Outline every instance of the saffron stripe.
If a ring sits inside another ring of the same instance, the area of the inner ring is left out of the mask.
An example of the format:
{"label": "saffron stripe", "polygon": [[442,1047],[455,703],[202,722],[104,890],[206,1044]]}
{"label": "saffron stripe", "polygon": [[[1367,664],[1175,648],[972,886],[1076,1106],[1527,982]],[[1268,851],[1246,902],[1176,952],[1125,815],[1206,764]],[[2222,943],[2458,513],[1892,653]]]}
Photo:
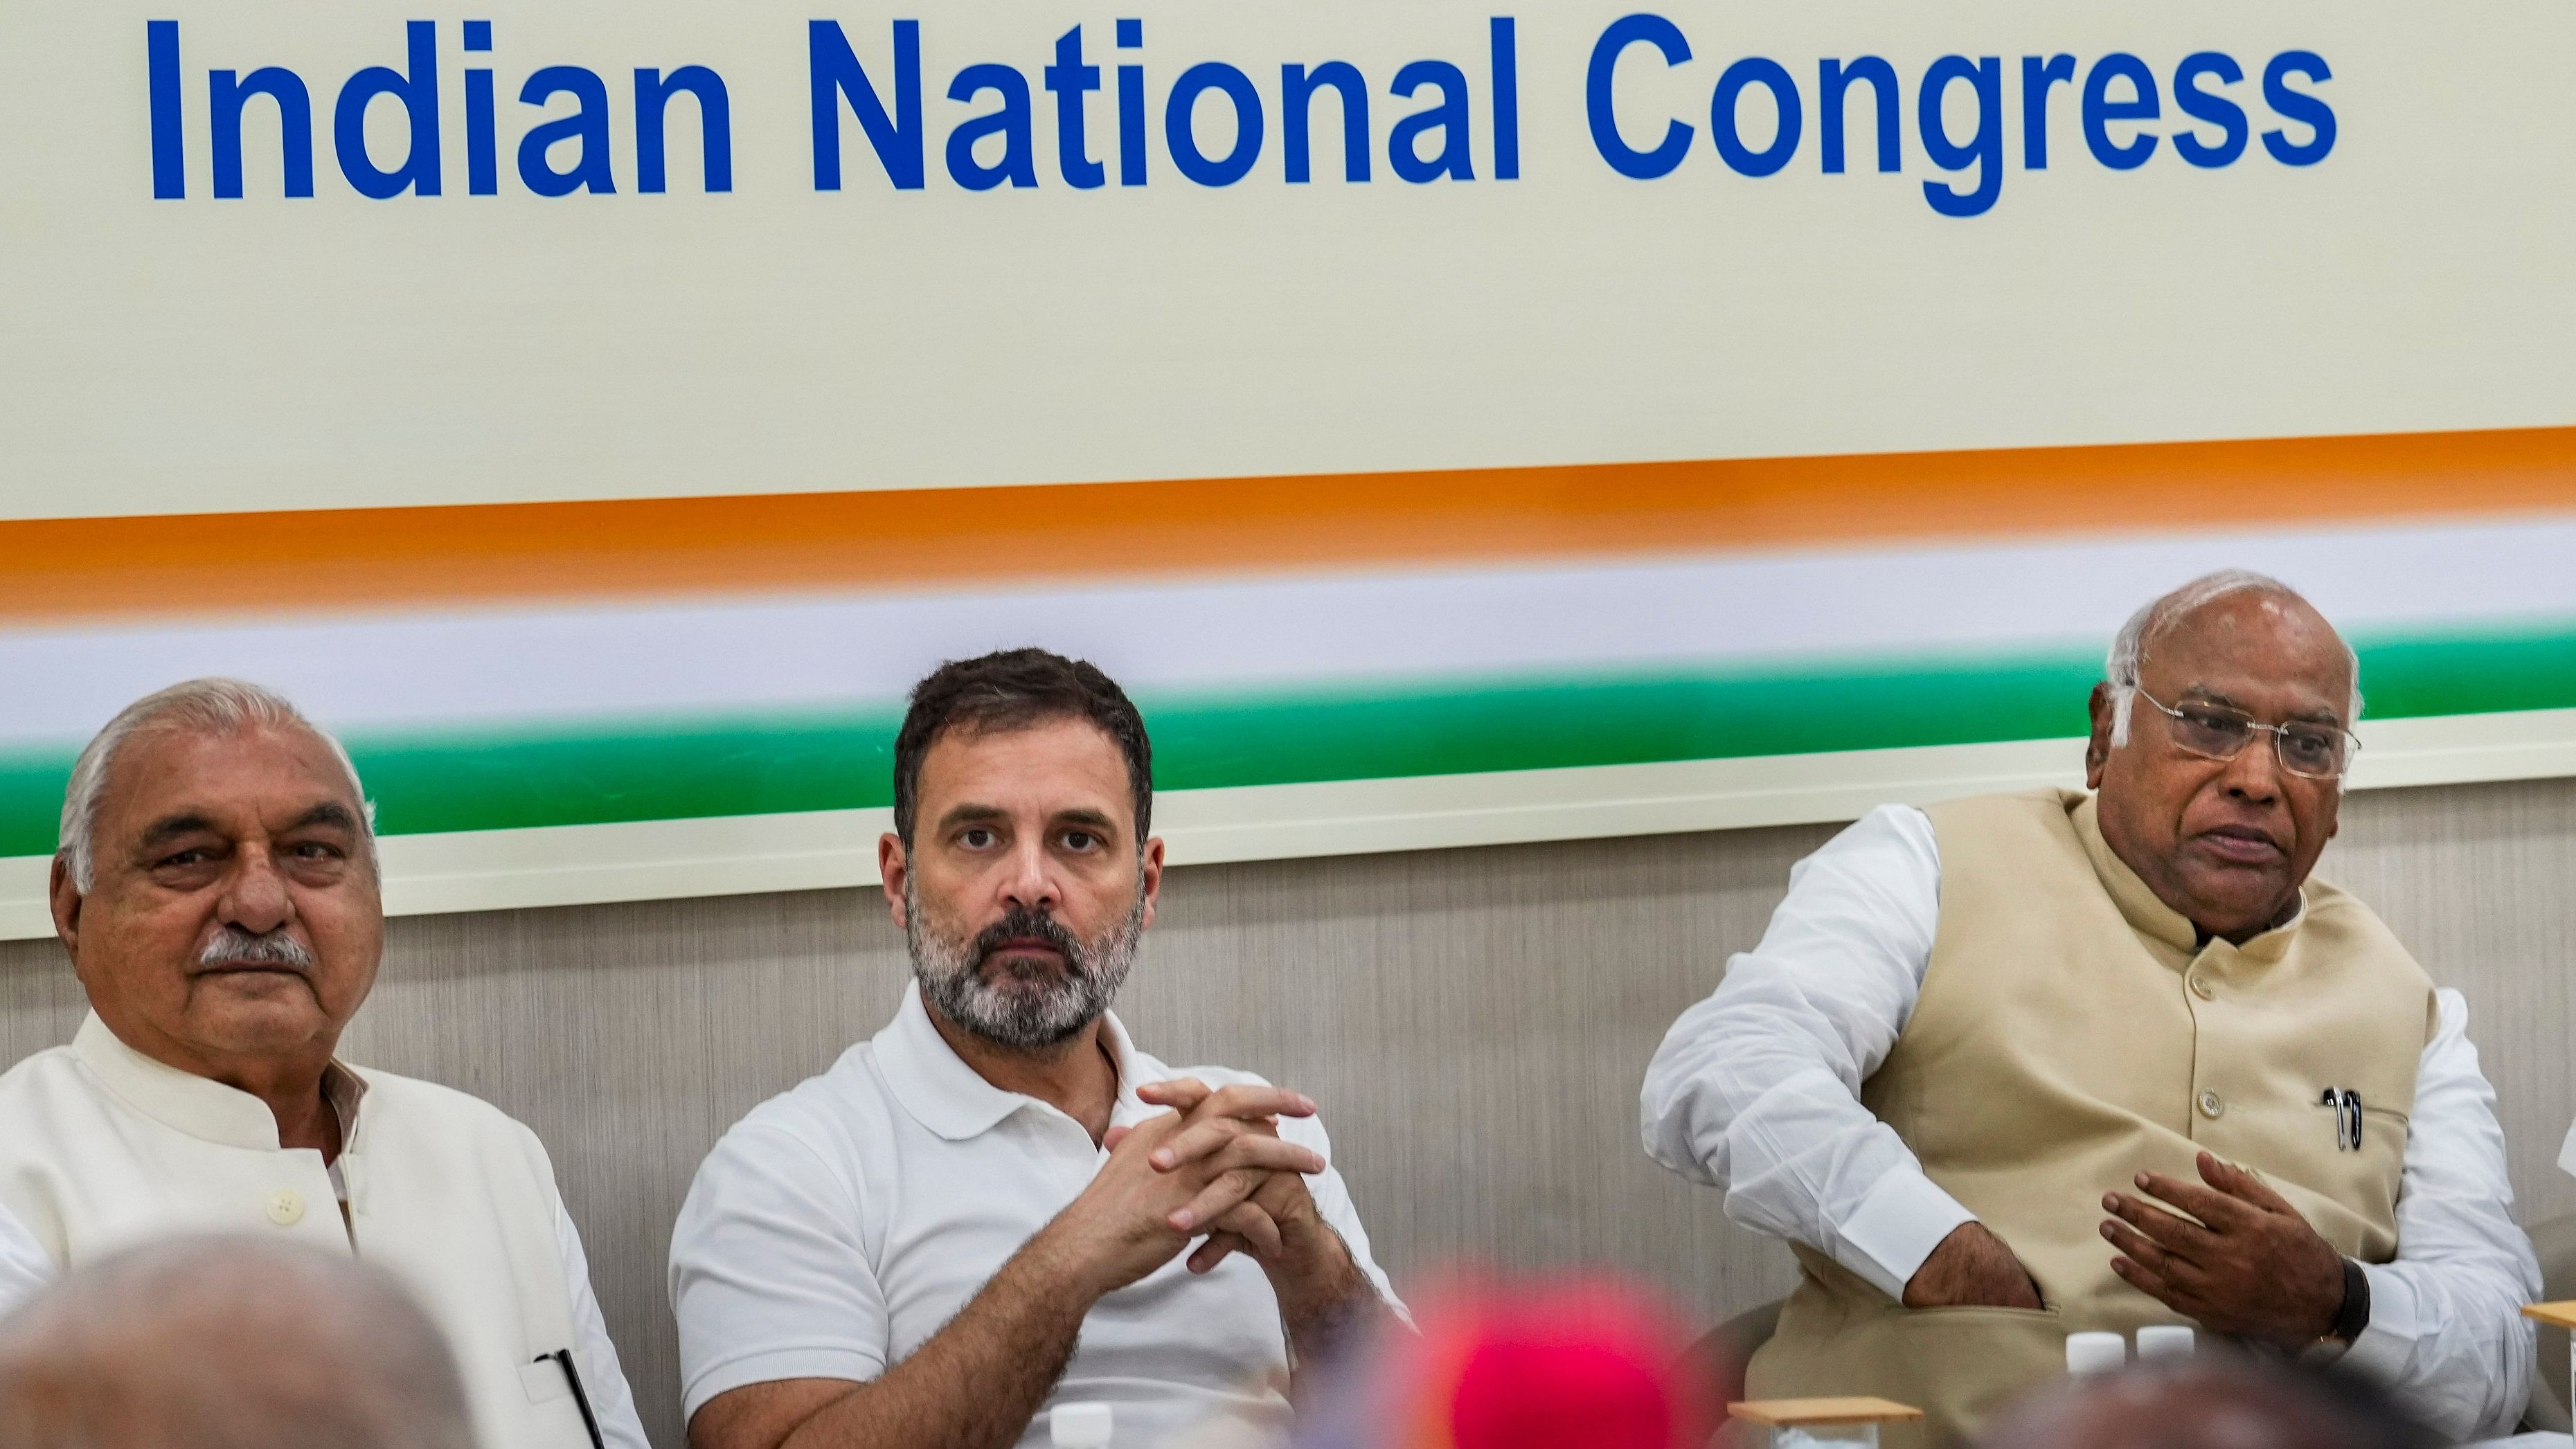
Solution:
{"label": "saffron stripe", "polygon": [[1133,576],[1770,549],[2166,530],[2173,519],[2224,520],[2239,527],[2524,514],[2576,508],[2576,427],[2444,433],[1013,487],[0,521],[0,621],[234,616],[461,603],[1057,583]]}

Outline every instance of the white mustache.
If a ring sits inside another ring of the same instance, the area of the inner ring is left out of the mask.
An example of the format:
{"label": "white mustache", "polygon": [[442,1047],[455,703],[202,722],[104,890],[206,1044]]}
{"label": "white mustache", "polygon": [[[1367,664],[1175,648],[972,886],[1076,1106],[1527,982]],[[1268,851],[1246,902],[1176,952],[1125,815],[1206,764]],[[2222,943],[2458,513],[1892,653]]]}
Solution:
{"label": "white mustache", "polygon": [[256,935],[231,926],[221,927],[200,953],[199,964],[208,967],[223,965],[280,966],[309,971],[316,963],[311,951],[283,929]]}

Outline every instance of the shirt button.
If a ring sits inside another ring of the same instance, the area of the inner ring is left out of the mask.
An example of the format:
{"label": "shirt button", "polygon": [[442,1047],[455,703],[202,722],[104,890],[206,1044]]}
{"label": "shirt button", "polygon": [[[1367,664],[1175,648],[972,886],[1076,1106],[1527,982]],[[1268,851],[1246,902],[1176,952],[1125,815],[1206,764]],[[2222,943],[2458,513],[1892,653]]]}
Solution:
{"label": "shirt button", "polygon": [[2197,1101],[2198,1109],[2205,1117],[2213,1119],[2219,1118],[2225,1110],[2224,1100],[2215,1091],[2205,1090],[2198,1095]]}
{"label": "shirt button", "polygon": [[267,1215],[272,1222],[281,1227],[291,1227],[300,1222],[305,1212],[305,1203],[300,1194],[290,1189],[280,1189],[269,1196],[265,1205]]}
{"label": "shirt button", "polygon": [[2215,992],[2206,977],[2194,973],[2189,979],[2189,986],[2192,993],[2204,1000],[2214,1000]]}

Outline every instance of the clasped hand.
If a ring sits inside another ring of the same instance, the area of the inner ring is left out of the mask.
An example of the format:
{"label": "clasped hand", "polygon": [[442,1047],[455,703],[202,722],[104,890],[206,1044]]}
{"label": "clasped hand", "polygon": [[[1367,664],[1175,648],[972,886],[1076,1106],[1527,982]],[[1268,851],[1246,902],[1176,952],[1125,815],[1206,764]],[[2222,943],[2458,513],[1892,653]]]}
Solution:
{"label": "clasped hand", "polygon": [[1296,1238],[1315,1220],[1302,1176],[1325,1170],[1319,1153],[1279,1138],[1276,1121],[1282,1116],[1311,1116],[1316,1106],[1301,1094],[1267,1086],[1236,1086],[1213,1090],[1192,1078],[1140,1087],[1140,1100],[1174,1109],[1129,1127],[1112,1127],[1103,1142],[1110,1158],[1087,1188],[1048,1229],[1085,1265],[1096,1292],[1104,1294],[1135,1282],[1167,1262],[1194,1238],[1204,1238],[1189,1260],[1192,1271],[1207,1272],[1231,1252],[1244,1251],[1267,1268],[1296,1256]]}

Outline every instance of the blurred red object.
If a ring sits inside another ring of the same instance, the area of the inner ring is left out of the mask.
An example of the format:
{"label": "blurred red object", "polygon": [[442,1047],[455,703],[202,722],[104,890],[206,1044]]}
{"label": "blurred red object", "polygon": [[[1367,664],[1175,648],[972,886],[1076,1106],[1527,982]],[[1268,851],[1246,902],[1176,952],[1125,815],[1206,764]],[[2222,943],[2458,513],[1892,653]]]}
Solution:
{"label": "blurred red object", "polygon": [[1530,1285],[1462,1287],[1431,1298],[1419,1317],[1420,1337],[1393,1342],[1375,1360],[1380,1433],[1352,1436],[1396,1449],[1703,1449],[1713,1428],[1712,1401],[1700,1367],[1684,1357],[1689,1341],[1677,1319],[1646,1295],[1612,1282],[1595,1279]]}

